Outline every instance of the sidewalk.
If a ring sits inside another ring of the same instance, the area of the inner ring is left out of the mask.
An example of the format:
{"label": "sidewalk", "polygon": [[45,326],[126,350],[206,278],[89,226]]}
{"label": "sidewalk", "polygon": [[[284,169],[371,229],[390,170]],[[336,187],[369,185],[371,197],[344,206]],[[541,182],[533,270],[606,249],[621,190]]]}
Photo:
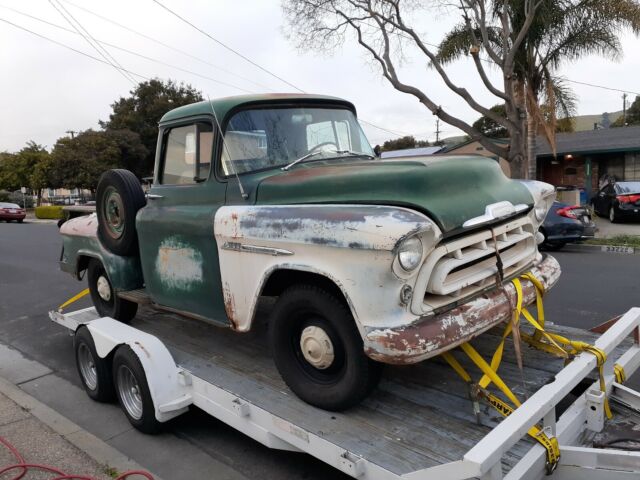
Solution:
{"label": "sidewalk", "polygon": [[[111,447],[24,392],[18,387],[0,377],[0,436],[13,445],[28,463],[42,464],[56,468],[68,474],[95,478],[101,480],[112,480],[125,471],[143,469]],[[0,442],[0,471],[7,466],[18,463],[17,458]],[[26,478],[35,480],[52,478],[55,474],[30,469]],[[11,479],[21,473],[21,469],[15,469],[0,475],[0,479]],[[132,475],[132,480],[145,477]]]}

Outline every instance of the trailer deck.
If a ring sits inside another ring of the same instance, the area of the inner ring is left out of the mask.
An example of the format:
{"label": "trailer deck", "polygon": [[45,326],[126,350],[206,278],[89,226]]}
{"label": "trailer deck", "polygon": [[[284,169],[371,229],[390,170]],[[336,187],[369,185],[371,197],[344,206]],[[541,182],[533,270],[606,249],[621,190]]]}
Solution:
{"label": "trailer deck", "polygon": [[[364,403],[343,413],[327,412],[306,404],[289,391],[275,368],[266,344],[266,315],[271,306],[270,302],[262,302],[256,329],[243,335],[200,322],[144,307],[130,326],[156,337],[166,346],[177,366],[204,383],[204,387],[194,387],[194,405],[223,404],[213,390],[227,392],[235,398],[238,405],[235,416],[219,418],[273,448],[307,451],[324,460],[333,453],[320,453],[325,443],[345,455],[331,464],[356,477],[369,473],[364,478],[412,478],[412,473],[460,460],[504,420],[497,412],[482,404],[479,419],[474,413],[468,387],[443,360],[436,358],[411,366],[387,366],[379,387]],[[517,365],[511,341],[507,341],[499,375],[520,399],[526,399],[552,380],[564,368],[564,361],[523,344],[524,371],[522,375]],[[494,477],[509,471],[538,445],[526,435],[501,455],[501,474],[494,468],[491,473]],[[553,423],[597,379],[593,372],[555,407],[555,418],[547,422]],[[636,425],[640,430],[640,413],[612,403],[616,418],[607,424],[617,433],[621,425]],[[490,358],[501,338],[502,329],[488,332],[471,342],[485,358]],[[241,405],[250,405],[251,417],[269,416],[273,430],[261,437],[251,433],[251,429],[242,425],[248,415],[248,408]],[[552,326],[548,330],[593,344],[600,335],[582,330]],[[97,319],[97,313],[91,308],[66,315],[65,319],[81,324]],[[607,430],[596,435],[584,434],[577,447],[592,447],[594,443],[607,444]],[[608,357],[611,363],[630,349],[637,348],[632,338],[625,338]],[[478,378],[482,374],[462,355],[456,357],[473,376]],[[366,468],[359,464],[366,459]],[[316,445],[307,449],[304,444]]]}

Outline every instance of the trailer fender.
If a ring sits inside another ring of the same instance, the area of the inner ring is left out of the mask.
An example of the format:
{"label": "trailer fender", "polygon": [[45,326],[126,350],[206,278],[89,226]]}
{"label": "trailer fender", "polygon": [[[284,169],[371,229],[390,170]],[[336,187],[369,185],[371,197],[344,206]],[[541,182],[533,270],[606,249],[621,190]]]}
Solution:
{"label": "trailer fender", "polygon": [[138,357],[144,369],[155,409],[156,419],[161,422],[165,422],[187,411],[188,407],[192,403],[192,398],[185,381],[185,372],[177,366],[170,353],[163,343],[156,337],[134,328],[108,317],[104,317],[85,324],[93,338],[98,356],[104,358],[121,345],[128,345]]}

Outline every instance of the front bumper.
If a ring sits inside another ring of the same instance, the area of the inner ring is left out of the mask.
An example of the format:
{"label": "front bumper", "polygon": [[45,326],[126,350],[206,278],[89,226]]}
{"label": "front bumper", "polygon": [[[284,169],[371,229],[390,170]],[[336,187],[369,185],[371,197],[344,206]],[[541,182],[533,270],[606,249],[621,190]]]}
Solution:
{"label": "front bumper", "polygon": [[[516,294],[514,285],[508,281],[503,290],[495,288],[453,309],[443,313],[420,318],[409,325],[392,328],[371,328],[364,336],[365,353],[372,359],[388,364],[413,364],[438,355],[468,341],[500,323],[510,320],[512,315],[512,305],[516,305]],[[553,257],[546,255],[530,269],[531,273],[542,282],[546,290],[552,288],[559,278],[561,272],[559,263]],[[534,284],[527,280],[522,280],[523,304],[528,305],[535,301],[536,295]]]}

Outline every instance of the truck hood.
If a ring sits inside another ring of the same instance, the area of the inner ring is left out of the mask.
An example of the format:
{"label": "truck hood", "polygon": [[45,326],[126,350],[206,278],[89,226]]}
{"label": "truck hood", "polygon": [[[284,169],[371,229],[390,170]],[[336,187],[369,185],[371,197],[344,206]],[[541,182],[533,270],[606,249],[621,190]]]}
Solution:
{"label": "truck hood", "polygon": [[465,221],[483,215],[487,205],[508,200],[514,205],[525,204],[532,207],[534,201],[528,189],[520,182],[506,178],[497,161],[484,157],[427,157],[416,160],[394,160],[310,162],[297,165],[292,170],[267,177],[258,184],[256,194],[256,203],[265,205],[346,203],[402,206],[423,212],[436,222],[446,236],[462,230]]}

